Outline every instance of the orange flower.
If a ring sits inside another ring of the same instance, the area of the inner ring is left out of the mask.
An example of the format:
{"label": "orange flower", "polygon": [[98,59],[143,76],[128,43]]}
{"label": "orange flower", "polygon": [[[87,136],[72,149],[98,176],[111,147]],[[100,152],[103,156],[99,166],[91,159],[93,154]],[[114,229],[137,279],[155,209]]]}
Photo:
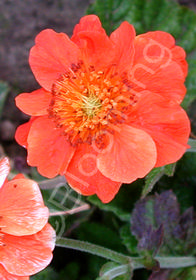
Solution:
{"label": "orange flower", "polygon": [[9,172],[9,162],[7,158],[5,158],[0,161],[0,280],[28,280],[30,275],[34,274],[45,268],[50,262],[52,258],[52,253],[55,243],[55,233],[52,227],[47,223],[49,214],[48,208],[44,206],[43,200],[38,186],[34,181],[27,179],[20,175],[8,182],[6,178]]}
{"label": "orange flower", "polygon": [[58,174],[65,175],[70,185],[84,195],[97,194],[103,202],[110,202],[118,191],[122,183],[130,183],[138,178],[144,177],[152,168],[175,162],[181,157],[187,148],[187,143],[190,130],[189,121],[185,111],[179,106],[186,92],[184,82],[187,71],[187,65],[183,49],[175,45],[174,39],[170,34],[160,31],[146,33],[135,37],[134,27],[127,22],[123,22],[108,38],[97,16],[90,15],[82,18],[79,24],[75,28],[71,40],[65,33],[57,33],[49,29],[42,31],[36,38],[36,43],[30,53],[30,65],[35,76],[42,88],[30,93],[23,93],[16,98],[16,105],[24,112],[32,116],[31,120],[17,129],[16,140],[28,149],[28,163],[32,166],[37,166],[40,173],[45,176],[51,178]]}

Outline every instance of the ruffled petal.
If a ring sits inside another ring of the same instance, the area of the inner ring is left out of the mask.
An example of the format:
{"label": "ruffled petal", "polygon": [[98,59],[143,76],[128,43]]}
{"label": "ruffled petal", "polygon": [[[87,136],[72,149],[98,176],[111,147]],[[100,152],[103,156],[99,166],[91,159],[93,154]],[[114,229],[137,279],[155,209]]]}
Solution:
{"label": "ruffled petal", "polygon": [[187,63],[185,60],[185,53],[181,47],[175,46],[175,41],[173,37],[169,34],[165,32],[159,31],[154,32],[150,32],[140,35],[135,38],[135,53],[133,67],[131,72],[130,77],[133,82],[133,88],[138,91],[147,90],[153,92],[158,93],[166,97],[179,103],[181,102],[186,92],[186,87],[185,89],[184,83],[187,72]]}
{"label": "ruffled petal", "polygon": [[24,235],[28,235],[33,234],[39,231],[44,227],[48,220],[49,214],[48,208],[44,206],[42,196],[37,183],[31,180],[27,179],[14,179],[4,184],[0,191],[0,225],[2,232],[6,233],[19,236]]}
{"label": "ruffled petal", "polygon": [[119,73],[121,73],[131,68],[133,62],[134,52],[134,48],[135,30],[133,26],[127,22],[126,21],[121,24],[119,28],[118,28],[111,34],[110,38],[113,43],[114,43],[115,47],[116,54],[115,57],[116,68],[117,68]]}
{"label": "ruffled petal", "polygon": [[98,155],[97,160],[97,165],[102,174],[111,179],[111,180],[120,181],[124,183],[130,183],[137,179],[145,176],[155,165],[157,156],[156,147],[154,142],[149,134],[142,130],[124,124],[118,127],[117,126],[111,141],[112,141],[110,149],[107,149]]}
{"label": "ruffled petal", "polygon": [[80,55],[79,47],[73,43],[66,34],[62,33],[57,33],[50,29],[46,29],[39,33],[36,39],[36,45],[31,49],[30,53],[29,62],[32,70],[36,78],[40,85],[48,91],[51,91],[53,83],[58,79],[60,75],[64,74],[70,67],[72,63],[77,63]]}
{"label": "ruffled petal", "polygon": [[156,94],[146,93],[142,97],[133,109],[129,116],[130,124],[138,127],[144,130],[151,135],[156,144],[157,150],[157,161],[156,166],[161,166],[175,162],[182,156],[187,148],[187,144],[190,132],[190,122],[184,110],[177,104],[170,102],[171,103],[166,102],[162,96]]}
{"label": "ruffled petal", "polygon": [[36,116],[46,115],[48,113],[47,110],[49,107],[50,102],[52,97],[51,93],[48,92],[41,88],[30,93],[23,93],[17,96],[15,100],[16,100],[16,105],[20,110],[29,115]]}
{"label": "ruffled petal", "polygon": [[0,188],[2,187],[4,183],[6,178],[8,175],[10,170],[9,159],[6,157],[0,160]]}
{"label": "ruffled petal", "polygon": [[34,120],[38,118],[36,117],[32,117],[28,122],[21,125],[17,127],[15,134],[15,139],[17,142],[17,143],[26,148],[27,148],[27,140],[29,132],[29,131]]}
{"label": "ruffled petal", "polygon": [[16,236],[5,234],[2,242],[6,245],[2,246],[0,252],[0,262],[9,273],[20,276],[25,276],[32,275],[42,270],[51,262],[52,256],[51,248],[55,247],[54,246],[55,240],[55,232],[51,226],[48,223],[41,231],[33,235],[25,236]]}
{"label": "ruffled petal", "polygon": [[56,129],[55,125],[51,120],[46,117],[40,117],[35,120],[31,126],[28,136],[27,143],[28,141],[28,155],[27,160],[29,165],[33,166],[37,166],[39,173],[46,177],[52,178],[59,174],[64,174],[65,171],[74,153],[75,148],[70,145],[68,141],[66,141],[65,137],[61,135],[61,131]]}
{"label": "ruffled petal", "polygon": [[75,190],[83,195],[91,195],[96,194],[102,201],[104,203],[110,202],[114,197],[118,191],[122,183],[113,181],[101,174],[97,167],[97,154],[95,150],[92,146],[85,144],[81,144],[77,149],[74,156],[71,161],[67,170],[66,174],[66,178],[71,187],[75,189]]}
{"label": "ruffled petal", "polygon": [[8,273],[2,265],[0,265],[0,279],[3,280],[29,280],[29,277],[27,276],[18,276]]}
{"label": "ruffled petal", "polygon": [[133,66],[132,70],[129,77],[132,83],[131,86],[133,91],[136,92],[141,93],[145,90],[149,91],[156,94],[157,93],[161,95],[167,99],[174,102],[181,103],[186,93],[186,88],[184,84],[184,75],[180,66],[176,62],[172,61],[166,66],[164,67],[161,66],[166,65],[167,61],[163,59],[155,64],[146,63],[145,59],[142,58],[136,62]]}
{"label": "ruffled petal", "polygon": [[169,57],[180,65],[183,71],[185,76],[187,75],[188,65],[186,61],[185,60],[186,54],[183,48],[179,47],[180,46],[175,46],[175,40],[172,35],[166,32],[162,31],[154,31],[152,32],[148,32],[144,34],[137,36],[135,42],[137,47],[138,47],[137,42],[137,40],[144,39],[146,40],[142,42],[146,42],[148,51],[154,52],[154,55],[156,55],[160,56],[162,52],[161,51],[162,46],[163,48],[163,55],[166,56],[171,52],[169,56]]}
{"label": "ruffled petal", "polygon": [[104,29],[102,28],[101,23],[98,17],[94,15],[88,15],[81,18],[80,23],[75,26],[71,40],[78,45],[82,52],[83,58],[86,63],[94,66],[98,69],[102,69],[102,70],[112,63],[115,56],[115,52],[114,45],[107,35]]}

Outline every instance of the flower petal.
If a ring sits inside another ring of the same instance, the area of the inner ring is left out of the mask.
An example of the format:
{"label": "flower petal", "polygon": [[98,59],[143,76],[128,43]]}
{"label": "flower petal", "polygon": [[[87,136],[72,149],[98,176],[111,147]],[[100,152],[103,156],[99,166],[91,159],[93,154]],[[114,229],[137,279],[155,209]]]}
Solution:
{"label": "flower petal", "polygon": [[184,75],[179,65],[175,61],[171,61],[167,65],[168,60],[164,59],[155,63],[151,64],[147,62],[144,58],[142,58],[135,63],[130,74],[130,79],[132,82],[132,90],[140,93],[145,90],[149,91],[156,94],[157,93],[170,100],[174,102],[181,103],[186,93],[186,88],[184,84]]}
{"label": "flower petal", "polygon": [[82,52],[84,59],[86,63],[94,66],[98,69],[102,68],[102,70],[106,67],[113,62],[115,55],[114,45],[107,35],[104,29],[102,28],[101,23],[98,17],[94,15],[88,15],[81,18],[80,23],[75,26],[71,40],[78,45]]}
{"label": "flower petal", "polygon": [[97,167],[97,154],[95,150],[91,146],[86,144],[81,144],[77,149],[68,167],[66,174],[66,178],[71,187],[80,193],[84,195],[89,195],[96,194],[101,199],[104,204],[112,200],[118,191],[122,183],[113,181],[101,174]]}
{"label": "flower petal", "polygon": [[151,135],[156,144],[157,150],[157,161],[156,166],[161,166],[175,162],[182,156],[187,148],[187,144],[190,132],[190,122],[184,110],[177,104],[170,102],[171,103],[166,102],[164,98],[157,94],[145,93],[133,109],[129,116],[130,124],[138,127],[144,130]]}
{"label": "flower petal", "polygon": [[[180,65],[183,71],[185,76],[187,75],[188,65],[186,61],[185,60],[186,54],[183,48],[179,47],[180,46],[175,46],[175,40],[172,35],[166,32],[162,31],[154,31],[152,32],[148,32],[144,34],[142,34],[136,37],[136,45],[138,39],[145,39],[146,44],[148,44],[148,50],[150,50],[149,45],[150,43],[151,47],[151,52],[155,52],[154,53],[155,56],[157,51],[158,51],[157,55],[160,56],[160,48],[162,47],[164,52],[166,52],[164,55],[167,53],[171,52],[171,58]],[[156,47],[152,49],[153,46]]]}
{"label": "flower petal", "polygon": [[35,77],[42,87],[46,89],[47,91],[51,91],[53,82],[58,79],[60,75],[64,74],[68,70],[72,63],[77,63],[79,56],[79,50],[77,46],[70,40],[66,34],[62,33],[57,33],[50,29],[46,29],[39,33],[36,39],[36,45],[31,49],[30,54],[29,61],[30,65]]}
{"label": "flower petal", "polygon": [[115,58],[116,66],[120,73],[121,72],[126,71],[128,67],[130,69],[132,65],[133,61],[134,53],[134,48],[135,30],[133,26],[127,22],[126,21],[121,24],[119,28],[118,28],[112,33],[110,37],[111,41],[115,44],[115,49],[116,53]]}
{"label": "flower petal", "polygon": [[18,276],[8,273],[3,266],[4,265],[0,265],[0,279],[3,280],[29,280],[29,277],[27,276]]}
{"label": "flower petal", "polygon": [[18,143],[22,146],[26,148],[27,148],[27,140],[29,132],[30,129],[33,122],[37,117],[32,117],[28,122],[21,125],[17,127],[15,134],[15,139],[17,142]]}
{"label": "flower petal", "polygon": [[2,232],[18,236],[25,235],[33,234],[39,231],[44,227],[48,220],[49,214],[48,208],[44,206],[42,196],[38,185],[34,181],[27,179],[14,179],[4,184],[0,191],[0,225]]}
{"label": "flower petal", "polygon": [[126,183],[130,183],[137,179],[145,176],[154,166],[156,162],[156,147],[154,142],[149,134],[142,130],[124,124],[118,127],[117,127],[112,140],[111,148],[98,155],[97,161],[97,165],[102,174],[106,176],[112,180],[119,181]]}
{"label": "flower petal", "polygon": [[35,120],[31,126],[28,136],[27,143],[28,141],[28,155],[27,160],[29,165],[33,166],[37,166],[39,172],[44,176],[50,178],[54,177],[59,174],[64,174],[65,171],[74,153],[75,148],[71,146],[64,136],[62,136],[60,130],[56,129],[55,124],[51,120],[46,117],[40,117]]}
{"label": "flower petal", "polygon": [[10,170],[9,159],[6,157],[0,160],[0,188],[2,187],[4,183],[6,178],[8,175]]}
{"label": "flower petal", "polygon": [[161,94],[166,97],[172,100],[176,100],[179,104],[181,102],[186,92],[186,89],[184,85],[185,77],[187,73],[187,63],[185,60],[185,53],[182,48],[175,46],[175,41],[173,37],[169,34],[165,32],[159,31],[154,32],[150,32],[140,35],[135,38],[135,54],[132,72],[130,76],[134,83],[135,90],[140,91],[145,89],[153,92]]}
{"label": "flower petal", "polygon": [[7,234],[4,235],[3,242],[6,245],[1,247],[0,254],[0,262],[5,268],[9,273],[20,276],[25,276],[32,275],[42,270],[51,262],[52,256],[51,248],[54,247],[50,244],[54,244],[55,240],[55,233],[52,227],[48,223],[41,231],[33,235],[25,236],[15,236]]}
{"label": "flower petal", "polygon": [[16,105],[20,110],[29,115],[36,116],[45,115],[48,113],[47,110],[48,108],[52,97],[51,93],[48,92],[41,88],[30,93],[23,93],[17,96],[15,100],[16,100]]}

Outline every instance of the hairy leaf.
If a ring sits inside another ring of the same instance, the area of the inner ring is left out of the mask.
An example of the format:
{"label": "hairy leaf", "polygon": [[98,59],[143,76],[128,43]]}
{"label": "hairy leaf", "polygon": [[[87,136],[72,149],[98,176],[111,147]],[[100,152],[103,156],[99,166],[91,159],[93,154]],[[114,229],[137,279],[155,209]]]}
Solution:
{"label": "hairy leaf", "polygon": [[196,235],[195,232],[196,226],[194,217],[193,208],[188,208],[181,216],[179,204],[176,197],[173,192],[170,190],[161,193],[160,195],[156,194],[155,196],[148,197],[137,202],[132,213],[131,222],[131,228],[132,232],[138,241],[138,249],[144,256],[146,251],[153,256],[159,249],[159,254],[175,254],[179,255],[186,254],[194,254],[196,250],[195,249],[196,244],[195,239]]}

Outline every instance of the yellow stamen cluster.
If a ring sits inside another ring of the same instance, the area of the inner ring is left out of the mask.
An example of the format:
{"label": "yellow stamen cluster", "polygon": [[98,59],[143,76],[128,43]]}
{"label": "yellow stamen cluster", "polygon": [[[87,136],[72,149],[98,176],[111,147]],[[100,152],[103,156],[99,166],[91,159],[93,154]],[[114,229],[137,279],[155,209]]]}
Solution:
{"label": "yellow stamen cluster", "polygon": [[53,95],[49,110],[49,115],[55,122],[57,127],[61,129],[63,134],[65,135],[72,145],[79,143],[92,143],[92,140],[96,138],[100,131],[110,130],[110,124],[114,124],[124,121],[123,109],[128,107],[130,104],[128,92],[128,86],[118,77],[117,73],[108,73],[101,71],[96,71],[92,66],[87,69],[83,66],[79,65],[74,65],[69,71],[61,76],[53,85],[52,93]]}

